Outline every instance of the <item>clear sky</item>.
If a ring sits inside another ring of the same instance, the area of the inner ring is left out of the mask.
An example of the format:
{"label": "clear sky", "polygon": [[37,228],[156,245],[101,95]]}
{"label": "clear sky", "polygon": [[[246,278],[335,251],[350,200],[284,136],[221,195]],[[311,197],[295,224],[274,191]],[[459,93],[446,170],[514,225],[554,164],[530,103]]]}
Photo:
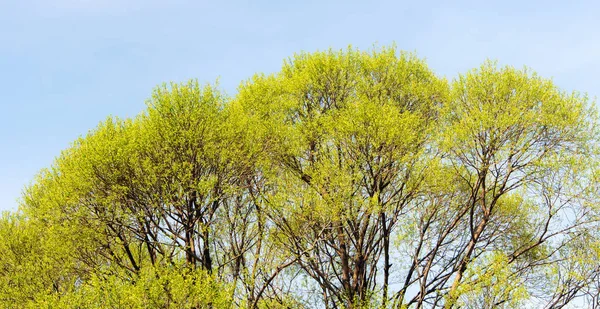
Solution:
{"label": "clear sky", "polygon": [[562,89],[586,91],[593,97],[600,94],[600,1],[594,1],[392,1],[240,1],[70,0],[0,0],[0,210],[15,210],[21,191],[41,168],[50,166],[54,158],[75,139],[110,115],[123,117],[132,116],[143,110],[145,100],[158,83],[196,78],[203,82],[212,82],[219,77],[221,85],[229,94],[233,94],[239,82],[257,72],[275,72],[281,66],[282,60],[296,52],[346,47],[350,44],[363,49],[395,42],[398,48],[413,51],[425,58],[433,70],[450,78],[478,65],[488,57],[518,67],[527,65],[546,77],[552,77]]}

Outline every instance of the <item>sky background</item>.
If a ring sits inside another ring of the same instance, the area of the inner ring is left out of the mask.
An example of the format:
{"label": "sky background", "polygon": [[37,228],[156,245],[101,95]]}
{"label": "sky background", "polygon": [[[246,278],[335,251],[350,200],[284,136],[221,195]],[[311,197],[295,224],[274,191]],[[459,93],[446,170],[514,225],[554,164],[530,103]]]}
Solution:
{"label": "sky background", "polygon": [[487,58],[518,67],[527,65],[543,76],[551,78],[563,89],[585,91],[592,97],[600,95],[600,1],[343,1],[217,1],[91,0],[0,0],[0,210],[17,210],[20,193],[41,168],[49,167],[60,151],[108,116],[131,117],[142,111],[153,87],[164,82],[182,82],[195,77],[201,82],[213,82],[218,78],[223,89],[233,96],[238,84],[258,72],[270,73],[279,70],[283,60],[296,52],[346,48],[349,44],[362,49],[395,43],[399,49],[413,51],[425,59],[434,71],[449,78],[479,65]]}

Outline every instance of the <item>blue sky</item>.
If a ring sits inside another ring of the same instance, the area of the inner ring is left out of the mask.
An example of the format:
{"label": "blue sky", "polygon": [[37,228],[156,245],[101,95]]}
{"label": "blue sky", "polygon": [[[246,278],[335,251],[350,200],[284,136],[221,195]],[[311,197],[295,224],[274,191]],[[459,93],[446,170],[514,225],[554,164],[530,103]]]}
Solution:
{"label": "blue sky", "polygon": [[111,0],[0,0],[0,210],[15,210],[21,191],[41,168],[50,166],[54,158],[75,139],[110,115],[123,117],[132,116],[143,110],[145,100],[158,83],[196,78],[203,82],[212,82],[217,78],[228,93],[233,94],[239,82],[257,72],[274,72],[281,66],[282,60],[296,52],[331,48],[344,48],[350,44],[363,49],[395,42],[399,48],[417,52],[438,73],[452,78],[490,58],[519,67],[527,65],[546,77],[552,77],[562,89],[586,91],[593,97],[600,94],[600,5],[595,1],[405,1],[196,1]]}

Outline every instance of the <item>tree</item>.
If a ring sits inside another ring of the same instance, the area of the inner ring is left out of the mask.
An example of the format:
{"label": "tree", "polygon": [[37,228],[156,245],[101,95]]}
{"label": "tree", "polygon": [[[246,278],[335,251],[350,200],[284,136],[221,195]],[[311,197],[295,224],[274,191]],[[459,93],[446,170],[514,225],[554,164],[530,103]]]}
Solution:
{"label": "tree", "polygon": [[[265,119],[258,127],[266,127],[265,142],[271,144],[269,153],[276,177],[271,181],[276,190],[263,193],[273,221],[285,238],[282,242],[290,254],[296,257],[301,268],[318,283],[324,297],[325,305],[353,307],[373,303],[375,289],[382,288],[384,293],[378,298],[386,304],[392,260],[390,249],[391,237],[399,218],[418,196],[430,154],[429,144],[437,115],[435,107],[446,94],[445,83],[428,70],[423,62],[408,53],[398,56],[395,49],[391,48],[370,54],[349,50],[345,53],[328,52],[298,55],[276,76],[265,78],[258,77],[240,91],[240,101],[249,111]],[[384,281],[377,282],[378,274]]]}
{"label": "tree", "polygon": [[[87,245],[77,249],[77,261],[107,276],[125,276],[134,282],[143,269],[176,265],[183,259],[187,267],[213,273],[224,282],[243,287],[232,291],[237,301],[254,308],[263,300],[277,296],[280,303],[286,301],[282,292],[274,296],[272,284],[279,265],[289,263],[286,258],[262,259],[257,255],[270,254],[274,249],[266,240],[269,234],[261,227],[264,223],[260,210],[253,202],[252,193],[259,177],[253,166],[258,150],[236,139],[245,137],[248,133],[238,126],[243,120],[224,107],[225,98],[211,86],[201,88],[196,81],[185,84],[158,88],[149,102],[148,111],[131,120],[108,119],[62,154],[52,169],[40,175],[40,180],[28,190],[25,207],[32,216],[43,219],[50,226],[67,224],[74,238],[82,240],[81,235],[89,235],[81,244]],[[77,230],[76,226],[82,226],[86,233]]]}
{"label": "tree", "polygon": [[[441,198],[427,206],[419,215],[419,235],[411,266],[418,274],[419,291],[407,304],[451,307],[467,298],[482,297],[490,307],[519,305],[521,300],[545,294],[551,282],[557,283],[556,289],[574,292],[595,276],[598,267],[592,267],[589,277],[557,274],[557,268],[573,268],[585,254],[569,255],[584,241],[592,248],[598,243],[593,229],[597,221],[596,191],[597,133],[596,116],[585,97],[561,92],[549,81],[525,70],[520,71],[509,67],[499,69],[490,61],[480,68],[460,77],[453,83],[451,100],[443,106],[439,147],[443,178],[452,182],[452,186],[433,191],[442,194]],[[566,304],[571,296],[561,295],[560,299]],[[411,283],[411,275],[405,282]],[[406,291],[411,284],[405,284]]]}

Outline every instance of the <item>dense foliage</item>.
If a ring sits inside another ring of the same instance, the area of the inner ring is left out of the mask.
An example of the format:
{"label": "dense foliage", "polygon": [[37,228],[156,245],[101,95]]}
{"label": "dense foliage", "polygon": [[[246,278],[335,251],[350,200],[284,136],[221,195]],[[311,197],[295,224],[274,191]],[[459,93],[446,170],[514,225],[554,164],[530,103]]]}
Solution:
{"label": "dense foliage", "polygon": [[228,97],[213,86],[200,86],[196,81],[159,87],[154,92],[144,112],[132,119],[109,118],[65,150],[25,191],[19,212],[4,214],[0,220],[0,308],[508,308],[561,308],[569,306],[599,308],[600,254],[598,183],[598,116],[591,101],[583,95],[561,91],[550,81],[530,72],[487,62],[450,82],[434,74],[421,59],[391,47],[364,52],[353,49],[299,54],[285,62],[280,73],[256,76],[242,83],[234,97]]}

